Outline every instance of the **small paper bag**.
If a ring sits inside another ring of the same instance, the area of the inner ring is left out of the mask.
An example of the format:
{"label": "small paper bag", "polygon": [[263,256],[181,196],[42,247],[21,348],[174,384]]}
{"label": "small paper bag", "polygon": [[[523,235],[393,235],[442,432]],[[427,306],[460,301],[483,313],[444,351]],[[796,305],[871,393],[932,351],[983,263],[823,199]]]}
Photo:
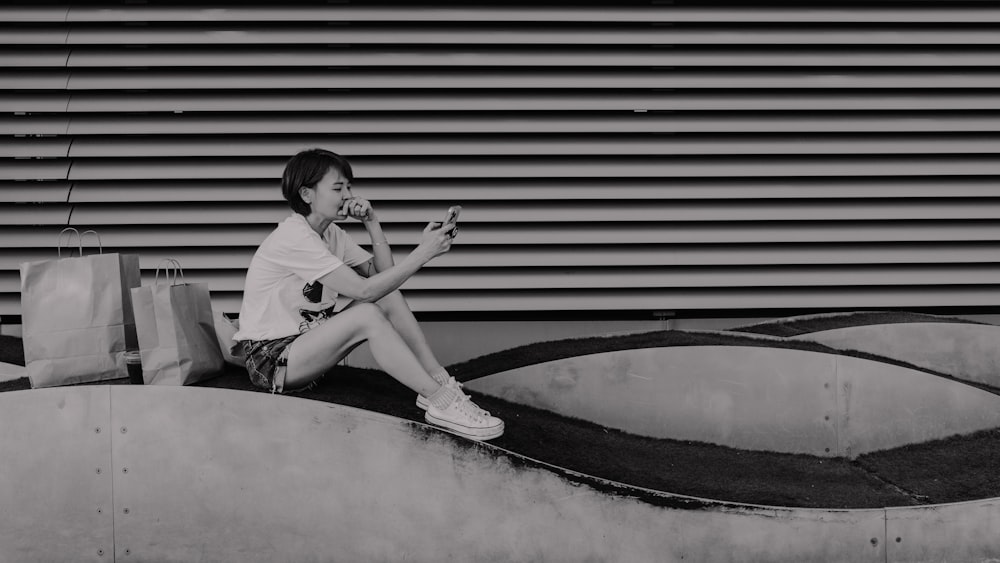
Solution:
{"label": "small paper bag", "polygon": [[[203,283],[183,283],[183,273],[177,261],[170,259],[165,278],[173,271],[173,281],[159,283],[159,266],[153,285],[131,289],[143,372],[144,384],[186,385],[214,377],[221,372],[224,362],[215,327],[208,285]],[[177,283],[178,272],[182,278],[182,283]]]}
{"label": "small paper bag", "polygon": [[233,338],[239,329],[239,321],[230,319],[220,312],[214,311],[215,328],[220,342],[220,347],[225,363],[244,368],[246,364],[245,359],[245,355],[241,343],[234,341]]}

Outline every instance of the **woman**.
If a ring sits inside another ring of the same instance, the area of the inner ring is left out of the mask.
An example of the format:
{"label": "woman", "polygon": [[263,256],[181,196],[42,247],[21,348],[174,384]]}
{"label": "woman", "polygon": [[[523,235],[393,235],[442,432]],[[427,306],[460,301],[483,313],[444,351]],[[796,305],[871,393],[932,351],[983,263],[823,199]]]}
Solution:
{"label": "woman", "polygon": [[[425,264],[450,249],[456,224],[430,223],[424,230],[420,244],[397,265],[370,201],[352,195],[353,172],[346,159],[329,151],[314,148],[293,156],[285,167],[281,189],[293,212],[259,245],[248,270],[240,316],[240,330],[233,338],[243,344],[250,378],[256,386],[282,392],[306,386],[320,377],[362,342],[368,341],[375,359],[385,372],[419,394],[416,403],[426,410],[425,420],[473,439],[486,440],[502,435],[504,422],[476,406],[435,358],[418,324],[398,288]],[[364,250],[333,222],[350,218],[361,220],[371,238],[372,254]],[[338,294],[353,299],[341,312],[333,312]]]}

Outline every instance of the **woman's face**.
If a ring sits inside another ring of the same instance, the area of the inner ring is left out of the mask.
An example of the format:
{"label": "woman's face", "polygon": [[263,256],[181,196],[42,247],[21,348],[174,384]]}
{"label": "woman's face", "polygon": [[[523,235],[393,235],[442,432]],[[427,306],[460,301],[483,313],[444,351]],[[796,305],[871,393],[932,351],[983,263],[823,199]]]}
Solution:
{"label": "woman's face", "polygon": [[342,220],[347,219],[345,215],[340,214],[344,202],[353,197],[349,180],[342,175],[340,171],[334,168],[330,168],[320,181],[313,187],[302,187],[301,196],[311,207],[311,215],[330,220]]}

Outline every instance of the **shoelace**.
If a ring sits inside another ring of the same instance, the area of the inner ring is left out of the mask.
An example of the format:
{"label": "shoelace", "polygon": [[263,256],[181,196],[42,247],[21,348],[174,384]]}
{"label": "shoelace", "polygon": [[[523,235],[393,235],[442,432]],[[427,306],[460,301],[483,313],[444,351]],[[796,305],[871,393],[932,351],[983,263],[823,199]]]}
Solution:
{"label": "shoelace", "polygon": [[460,392],[459,396],[455,401],[457,408],[467,415],[479,422],[483,422],[490,416],[489,412],[479,407],[471,401],[471,397]]}

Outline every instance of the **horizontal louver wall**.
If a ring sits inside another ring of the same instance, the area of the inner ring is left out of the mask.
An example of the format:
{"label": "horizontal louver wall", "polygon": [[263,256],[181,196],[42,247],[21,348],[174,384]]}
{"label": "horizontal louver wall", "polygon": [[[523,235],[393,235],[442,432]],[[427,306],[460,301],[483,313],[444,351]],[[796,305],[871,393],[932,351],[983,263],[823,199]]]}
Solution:
{"label": "horizontal louver wall", "polygon": [[[92,7],[40,4],[0,8],[0,314],[20,314],[18,263],[54,257],[57,234],[65,226],[99,229],[106,249],[139,254],[147,278],[165,256],[180,259],[190,281],[208,281],[219,309],[238,311],[245,269],[257,244],[288,211],[276,183],[288,155],[319,145],[349,156],[356,170],[355,192],[374,201],[398,257],[412,249],[423,226],[455,202],[464,205],[459,243],[406,284],[413,308],[427,312],[485,311],[719,310],[993,306],[1000,292],[1000,10],[991,3],[924,2],[730,6],[677,2],[667,5],[439,5],[426,7],[282,2],[198,6],[129,2]],[[368,242],[356,222],[347,230]]]}

